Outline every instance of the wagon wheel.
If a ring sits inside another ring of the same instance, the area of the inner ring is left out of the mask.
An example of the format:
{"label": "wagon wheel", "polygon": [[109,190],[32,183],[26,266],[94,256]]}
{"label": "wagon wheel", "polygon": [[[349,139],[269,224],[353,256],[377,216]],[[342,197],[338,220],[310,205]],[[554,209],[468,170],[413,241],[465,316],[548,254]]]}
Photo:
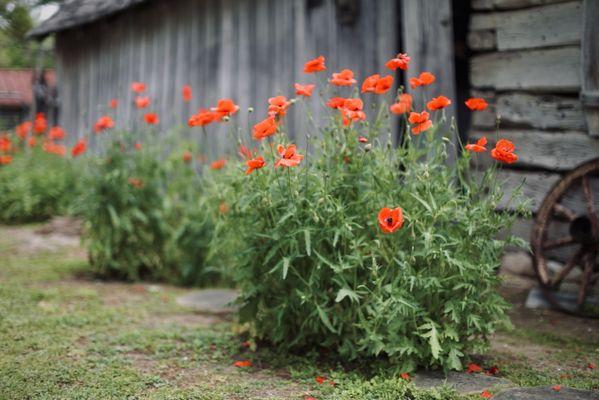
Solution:
{"label": "wagon wheel", "polygon": [[[599,317],[599,304],[592,304],[588,301],[595,285],[599,279],[599,157],[579,166],[565,175],[551,189],[541,205],[536,216],[532,233],[531,242],[535,271],[546,299],[556,309],[576,315],[595,318]],[[579,272],[576,282],[578,286],[576,291],[560,291],[567,277],[574,277],[573,272]],[[553,271],[547,262],[559,253],[565,263],[563,268]],[[569,296],[573,300],[570,304],[563,300]],[[558,233],[560,227],[565,233]]]}

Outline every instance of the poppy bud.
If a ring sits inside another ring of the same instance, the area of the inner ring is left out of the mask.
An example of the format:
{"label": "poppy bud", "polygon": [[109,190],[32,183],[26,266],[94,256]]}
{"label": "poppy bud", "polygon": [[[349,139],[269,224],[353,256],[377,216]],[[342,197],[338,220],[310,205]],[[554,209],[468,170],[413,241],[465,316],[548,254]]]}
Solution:
{"label": "poppy bud", "polygon": [[230,117],[226,115],[221,119],[225,122],[228,122],[230,119]]}
{"label": "poppy bud", "polygon": [[289,100],[289,103],[293,104],[298,100],[295,98],[293,98]]}
{"label": "poppy bud", "polygon": [[253,107],[248,107],[248,113],[253,113],[254,109]]}
{"label": "poppy bud", "polygon": [[364,148],[365,151],[368,152],[372,149],[372,145],[369,143],[365,145]]}

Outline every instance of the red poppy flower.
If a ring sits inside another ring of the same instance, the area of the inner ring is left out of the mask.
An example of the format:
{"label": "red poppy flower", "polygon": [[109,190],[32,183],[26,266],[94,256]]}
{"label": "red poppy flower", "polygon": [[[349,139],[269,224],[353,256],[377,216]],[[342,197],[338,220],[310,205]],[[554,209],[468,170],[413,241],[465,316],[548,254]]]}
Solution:
{"label": "red poppy flower", "polygon": [[466,372],[468,373],[472,373],[476,372],[477,373],[482,372],[482,367],[481,367],[477,364],[473,363],[469,363],[467,366],[467,368]]}
{"label": "red poppy flower", "polygon": [[469,99],[465,101],[466,106],[471,110],[476,111],[481,111],[486,109],[488,105],[488,104],[485,99],[481,98],[469,98]]}
{"label": "red poppy flower", "polygon": [[139,151],[140,150],[142,149],[142,144],[140,142],[136,142],[135,144],[134,142],[134,148]]}
{"label": "red poppy flower", "polygon": [[224,98],[226,99],[220,99],[217,104],[217,107],[211,109],[215,116],[215,120],[220,121],[226,116],[229,116],[234,114],[239,110],[239,106],[237,105],[230,99]]}
{"label": "red poppy flower", "polygon": [[219,213],[223,215],[227,213],[229,210],[229,208],[226,202],[222,201],[219,205]]}
{"label": "red poppy flower", "polygon": [[132,177],[128,179],[128,183],[133,187],[138,189],[143,187],[144,186],[143,182],[140,178],[134,177]]}
{"label": "red poppy flower", "polygon": [[36,146],[37,142],[36,138],[32,136],[28,140],[28,146],[31,148]]}
{"label": "red poppy flower", "polygon": [[441,95],[430,100],[427,104],[427,108],[432,111],[442,109],[450,105],[451,104],[451,100],[450,99],[446,97]]}
{"label": "red poppy flower", "polygon": [[227,160],[225,159],[219,159],[221,160],[217,160],[211,163],[210,168],[214,170],[219,170],[223,168],[226,164]]}
{"label": "red poppy flower", "polygon": [[360,136],[359,138],[358,136],[358,141],[361,143],[368,143],[368,139],[366,137]]}
{"label": "red poppy flower", "polygon": [[85,139],[81,139],[77,141],[77,143],[72,147],[71,151],[72,157],[77,157],[80,155],[84,154],[87,148],[87,143]]}
{"label": "red poppy flower", "polygon": [[596,368],[596,365],[593,363],[588,363],[587,366],[588,369],[592,369],[591,370]]}
{"label": "red poppy flower", "polygon": [[2,134],[4,135],[0,136],[0,151],[3,152],[8,152],[11,150],[12,146],[11,140],[9,136],[6,134]]}
{"label": "red poppy flower", "polygon": [[60,145],[55,143],[51,141],[46,141],[43,146],[43,150],[48,153],[53,154],[60,156],[64,156],[66,152],[66,148],[64,145]]}
{"label": "red poppy flower", "polygon": [[243,145],[240,145],[238,151],[238,153],[242,159],[248,160],[253,158],[253,153],[250,149]]}
{"label": "red poppy flower", "polygon": [[411,95],[405,93],[400,95],[396,103],[392,104],[390,107],[391,112],[397,115],[401,115],[411,111],[413,99]]}
{"label": "red poppy flower", "polygon": [[375,74],[370,76],[365,79],[362,85],[362,93],[371,92],[377,94],[383,94],[391,88],[393,84],[393,77],[390,75],[383,77],[382,78],[379,74]]}
{"label": "red poppy flower", "polygon": [[491,157],[497,160],[508,164],[512,164],[518,160],[518,156],[514,152],[515,148],[514,144],[510,141],[505,139],[500,139],[496,144],[494,149],[491,150]]}
{"label": "red poppy flower", "polygon": [[113,128],[115,124],[111,117],[107,116],[101,116],[97,121],[94,126],[94,130],[96,133],[100,133],[104,130]]}
{"label": "red poppy flower", "polygon": [[246,175],[250,174],[253,170],[259,169],[265,166],[267,164],[262,156],[255,157],[257,158],[247,160],[245,164],[246,164],[248,168],[245,173]]}
{"label": "red poppy flower", "polygon": [[552,386],[552,390],[557,391],[561,391],[562,388],[561,385],[557,384],[559,385],[556,385]]}
{"label": "red poppy flower", "polygon": [[312,84],[307,84],[303,85],[295,82],[294,86],[296,91],[296,95],[302,95],[300,96],[310,97],[312,94],[312,92],[316,85]]}
{"label": "red poppy flower", "polygon": [[354,78],[354,74],[352,70],[348,69],[343,69],[341,72],[332,74],[332,78],[328,81],[332,84],[338,86],[350,86],[356,83],[356,81]]}
{"label": "red poppy flower", "polygon": [[305,395],[304,400],[317,400],[317,399],[311,396],[306,396]]}
{"label": "red poppy flower", "polygon": [[486,137],[482,137],[474,144],[467,144],[465,147],[466,150],[474,152],[483,152],[487,151],[487,148],[485,147],[487,143],[487,141]]}
{"label": "red poppy flower", "polygon": [[63,140],[66,134],[64,130],[60,127],[56,126],[51,128],[48,134],[48,138],[52,140]]}
{"label": "red poppy flower", "polygon": [[145,96],[137,96],[134,101],[135,101],[135,104],[138,109],[142,109],[148,107],[150,104],[150,98]]}
{"label": "red poppy flower", "polygon": [[429,113],[425,111],[420,112],[422,113],[412,112],[410,114],[408,120],[413,125],[412,130],[413,135],[417,135],[429,129],[432,125],[432,121],[429,120]]}
{"label": "red poppy flower", "polygon": [[0,155],[0,165],[8,165],[13,162],[13,157],[10,155]]}
{"label": "red poppy flower", "polygon": [[155,113],[147,113],[144,115],[144,119],[147,124],[151,125],[155,125],[159,123],[159,118],[157,114]]}
{"label": "red poppy flower", "polygon": [[347,126],[354,121],[363,120],[367,119],[365,113],[362,111],[363,107],[363,101],[358,98],[349,98],[344,100],[343,106],[339,108],[340,111],[343,117],[343,125]]}
{"label": "red poppy flower", "polygon": [[132,82],[131,86],[131,90],[136,93],[142,93],[146,90],[146,86],[145,83],[139,82]]}
{"label": "red poppy flower", "polygon": [[329,101],[327,102],[327,106],[334,109],[339,109],[337,108],[343,107],[344,104],[346,99],[341,97],[336,97],[329,99]]}
{"label": "red poppy flower", "polygon": [[267,137],[271,136],[275,134],[277,129],[277,125],[276,121],[274,117],[269,117],[254,125],[252,134],[254,139],[261,140]]}
{"label": "red poppy flower", "polygon": [[326,377],[321,376],[317,376],[316,375],[315,380],[318,384],[322,384],[327,381]]}
{"label": "red poppy flower", "polygon": [[182,89],[182,95],[184,102],[188,102],[192,100],[192,89],[190,85],[184,85]]}
{"label": "red poppy flower", "polygon": [[25,139],[31,130],[32,128],[32,123],[28,121],[25,121],[15,127],[15,131],[18,137],[22,138],[20,139]]}
{"label": "red poppy flower", "polygon": [[281,117],[285,115],[287,110],[291,104],[291,102],[287,100],[286,96],[279,95],[281,96],[271,97],[268,101],[269,105],[268,110],[268,115],[270,116]]}
{"label": "red poppy flower", "polygon": [[407,54],[399,53],[396,57],[389,60],[385,65],[390,69],[395,71],[397,69],[406,70],[408,69],[408,65],[410,61],[410,57]]}
{"label": "red poppy flower", "polygon": [[322,56],[320,56],[305,63],[304,68],[304,73],[314,73],[326,70],[325,61],[325,57],[321,55]]}
{"label": "red poppy flower", "polygon": [[243,361],[238,361],[234,362],[234,366],[241,368],[250,367],[252,366],[252,362],[249,360],[245,360]]}
{"label": "red poppy flower", "polygon": [[412,379],[411,378],[409,374],[404,372],[405,373],[401,373],[400,376],[403,379],[408,381]]}
{"label": "red poppy flower", "polygon": [[193,157],[191,152],[187,151],[186,151],[182,154],[182,158],[185,163],[189,163],[191,162]]}
{"label": "red poppy flower", "polygon": [[403,216],[403,210],[399,207],[392,209],[385,207],[379,211],[378,218],[379,226],[383,232],[388,233],[393,233],[398,229],[402,227],[404,221]]}
{"label": "red poppy flower", "polygon": [[199,110],[198,112],[190,117],[187,124],[191,127],[208,125],[214,121],[216,116],[212,111],[208,110]]}
{"label": "red poppy flower", "polygon": [[296,145],[291,144],[286,149],[283,145],[278,145],[277,150],[281,158],[275,163],[275,167],[291,167],[299,165],[299,164],[304,157],[303,155],[296,153]]}
{"label": "red poppy flower", "polygon": [[436,79],[436,78],[432,73],[428,72],[423,72],[418,76],[420,77],[414,77],[409,79],[411,88],[413,89],[420,86],[424,86],[432,84]]}
{"label": "red poppy flower", "polygon": [[118,100],[116,99],[111,99],[108,104],[109,108],[114,109],[116,109],[118,106]]}
{"label": "red poppy flower", "polygon": [[485,374],[490,376],[497,375],[499,372],[499,370],[497,366],[493,366],[489,368],[485,371]]}
{"label": "red poppy flower", "polygon": [[41,134],[45,133],[48,127],[48,124],[46,119],[43,113],[38,113],[35,118],[34,120],[33,127],[33,132],[36,134]]}
{"label": "red poppy flower", "polygon": [[484,390],[480,395],[482,398],[489,399],[493,397],[493,394],[490,392],[486,390]]}

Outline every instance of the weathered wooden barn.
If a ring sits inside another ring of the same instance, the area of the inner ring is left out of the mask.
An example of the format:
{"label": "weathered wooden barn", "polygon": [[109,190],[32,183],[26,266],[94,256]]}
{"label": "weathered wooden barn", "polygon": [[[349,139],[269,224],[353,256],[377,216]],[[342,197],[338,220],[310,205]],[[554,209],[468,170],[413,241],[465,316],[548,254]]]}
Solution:
{"label": "weathered wooden barn", "polygon": [[[291,84],[307,80],[301,69],[304,61],[323,53],[331,70],[353,68],[359,79],[383,69],[384,62],[399,51],[408,52],[413,60],[408,77],[426,69],[438,76],[438,92],[455,99],[453,111],[463,132],[470,132],[471,141],[483,134],[491,136],[499,114],[501,136],[515,141],[521,161],[501,172],[509,188],[518,186],[525,178],[524,193],[532,199],[533,212],[560,174],[599,154],[599,2],[589,0],[159,0],[65,0],[57,14],[30,33],[35,39],[55,34],[61,124],[74,135],[88,132],[94,120],[106,111],[106,103],[114,97],[129,105],[133,97],[128,85],[133,81],[146,81],[154,102],[152,109],[160,114],[165,126],[184,121],[191,112],[214,103],[220,97],[231,97],[244,109],[252,105],[258,116],[265,115],[266,99],[275,94],[291,94]],[[493,105],[486,112],[469,113],[462,104],[471,93],[483,95]],[[188,104],[183,102],[179,92],[184,84],[192,85],[195,100]],[[121,106],[116,112],[117,123],[130,120],[135,109]],[[521,221],[516,230],[527,238],[530,230],[530,221]],[[292,131],[301,131],[301,122],[291,119]],[[247,115],[241,113],[243,127]],[[223,134],[215,140],[226,140]]]}

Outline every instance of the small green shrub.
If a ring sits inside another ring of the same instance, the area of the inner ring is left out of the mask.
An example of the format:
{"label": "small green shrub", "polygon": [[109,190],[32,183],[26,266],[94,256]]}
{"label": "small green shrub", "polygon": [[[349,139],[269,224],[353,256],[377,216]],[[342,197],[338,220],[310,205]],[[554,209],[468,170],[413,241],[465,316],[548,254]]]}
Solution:
{"label": "small green shrub", "polygon": [[70,211],[73,200],[78,196],[80,189],[79,179],[80,175],[71,161],[57,155],[45,152],[38,147],[31,149],[23,150],[13,155],[11,164],[0,165],[0,222],[7,223],[18,223],[40,221],[47,219],[53,216],[66,213]]}

